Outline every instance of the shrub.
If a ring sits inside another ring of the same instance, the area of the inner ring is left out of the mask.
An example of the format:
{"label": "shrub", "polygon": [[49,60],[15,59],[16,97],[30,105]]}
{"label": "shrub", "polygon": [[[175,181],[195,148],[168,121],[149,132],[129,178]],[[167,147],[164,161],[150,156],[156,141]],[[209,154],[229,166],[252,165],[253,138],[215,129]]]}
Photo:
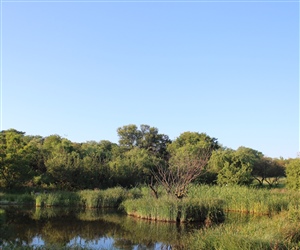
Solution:
{"label": "shrub", "polygon": [[286,167],[287,185],[290,189],[300,190],[300,158],[296,158],[298,159],[294,159],[289,162]]}

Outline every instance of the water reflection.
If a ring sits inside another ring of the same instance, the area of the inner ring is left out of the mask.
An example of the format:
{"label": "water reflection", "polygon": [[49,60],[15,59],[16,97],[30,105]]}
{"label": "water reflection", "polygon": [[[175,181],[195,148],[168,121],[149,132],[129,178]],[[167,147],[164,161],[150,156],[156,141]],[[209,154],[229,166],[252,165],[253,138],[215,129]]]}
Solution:
{"label": "water reflection", "polygon": [[0,215],[0,248],[9,245],[41,246],[57,247],[68,246],[72,247],[77,246],[86,247],[90,249],[122,249],[126,250],[151,249],[159,249],[163,246],[175,245],[179,246],[183,236],[197,226],[183,225],[178,226],[173,223],[154,222],[136,219],[122,214],[115,210],[87,210],[73,209],[51,208],[36,208],[2,207]]}

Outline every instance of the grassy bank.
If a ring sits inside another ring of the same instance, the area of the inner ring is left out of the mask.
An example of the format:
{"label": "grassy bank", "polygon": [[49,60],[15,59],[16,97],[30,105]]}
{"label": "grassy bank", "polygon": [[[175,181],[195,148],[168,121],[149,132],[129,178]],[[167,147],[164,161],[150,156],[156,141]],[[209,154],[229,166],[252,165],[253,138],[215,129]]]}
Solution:
{"label": "grassy bank", "polygon": [[0,205],[6,205],[23,204],[34,204],[35,202],[35,198],[32,194],[28,193],[8,193],[0,192]]}
{"label": "grassy bank", "polygon": [[295,191],[289,191],[282,189],[262,189],[246,187],[236,186],[215,186],[197,185],[199,186],[193,185],[189,190],[188,196],[192,198],[195,197],[204,197],[210,199],[212,198],[224,200],[224,209],[228,211],[234,211],[250,213],[271,215],[276,214],[282,211],[286,211],[290,209],[292,202],[294,207],[300,199],[300,193]]}
{"label": "grassy bank", "polygon": [[122,206],[128,215],[134,216],[140,218],[152,220],[163,221],[178,222],[209,221],[221,221],[224,219],[224,215],[222,207],[222,201],[215,199],[201,199],[197,198],[193,199],[183,199],[179,200],[172,197],[164,196],[158,199],[151,197],[145,197],[138,199],[131,199],[125,200],[122,204]]}
{"label": "grassy bank", "polygon": [[242,223],[229,223],[204,230],[196,231],[188,237],[184,239],[184,245],[189,247],[192,250],[215,250],[228,249],[232,250],[249,249],[257,250],[292,249],[300,249],[300,228],[299,221],[295,222],[289,221],[287,212],[282,212],[270,218],[265,216],[250,219],[250,221]]}
{"label": "grassy bank", "polygon": [[64,191],[42,194],[38,194],[36,197],[36,206],[39,207],[47,206],[48,207],[54,206],[63,207],[85,207],[90,208],[113,207],[118,207],[123,200],[130,194],[130,192],[120,187],[115,187],[117,188],[112,188],[104,190],[84,190],[76,192],[62,192]]}
{"label": "grassy bank", "polygon": [[[170,223],[153,223],[153,232],[144,237],[144,241],[159,239],[164,243],[172,245],[173,249],[195,249],[222,250],[249,249],[257,250],[266,249],[270,250],[281,249],[289,249],[300,250],[300,192],[281,189],[262,189],[232,186],[200,186],[192,185],[189,190],[188,196],[180,200],[169,197],[160,189],[158,200],[151,195],[151,190],[146,187],[137,188],[129,190],[118,187],[105,190],[86,190],[75,192],[54,192],[46,194],[33,194],[22,196],[24,198],[17,198],[17,196],[2,195],[7,201],[9,196],[12,201],[24,201],[32,199],[40,206],[79,207],[95,208],[102,207],[121,207],[130,215],[154,221],[168,221],[189,222],[198,221],[207,222],[205,226],[185,237],[176,236],[174,231],[175,241],[163,242],[168,238],[163,236],[163,229],[156,232],[156,227],[171,225]],[[241,221],[225,217],[225,223],[219,224],[212,223],[224,220],[224,210],[242,212],[244,213],[228,213],[241,217]],[[93,220],[95,210],[90,209],[90,214],[79,215],[81,220]],[[42,209],[37,209],[34,218],[38,219],[51,216],[51,214],[43,215]],[[139,228],[134,228],[134,234],[128,229],[128,234],[133,237],[142,231],[142,222]],[[127,217],[126,223],[131,224],[141,221]],[[0,225],[4,217],[0,209]],[[118,216],[109,220],[119,221]],[[120,227],[125,225],[123,220]]]}
{"label": "grassy bank", "polygon": [[102,190],[84,190],[75,192],[65,191],[53,191],[37,193],[36,192],[26,193],[8,193],[0,192],[0,205],[25,205],[29,204],[34,205],[37,207],[50,207],[54,206],[59,207],[85,207],[90,208],[111,207],[115,208],[119,206],[124,199],[137,197],[142,192],[138,191],[138,194],[135,189],[129,190],[119,187]]}
{"label": "grassy bank", "polygon": [[289,211],[290,216],[295,217],[300,217],[299,213],[300,203],[300,193],[295,191],[289,191],[282,189],[263,189],[235,186],[222,186],[192,185],[189,189],[187,197],[181,200],[174,200],[166,195],[162,190],[159,190],[159,199],[155,199],[151,194],[151,190],[146,187],[136,188],[128,190],[120,187],[117,187],[104,190],[84,190],[75,192],[53,191],[46,193],[28,193],[24,194],[6,193],[0,193],[0,204],[34,204],[39,207],[45,206],[74,207],[74,206],[91,208],[110,207],[119,207],[121,203],[127,213],[141,218],[168,221],[191,221],[195,220],[203,221],[203,218],[213,217],[221,211],[234,211],[258,214],[274,215],[282,211]]}
{"label": "grassy bank", "polygon": [[263,189],[235,186],[222,186],[192,185],[189,189],[187,197],[180,200],[170,197],[165,194],[161,193],[160,197],[157,199],[150,195],[150,190],[142,192],[143,197],[138,199],[127,199],[121,204],[127,214],[141,218],[146,219],[162,221],[175,221],[179,222],[198,221],[221,221],[223,211],[231,211],[263,215],[274,215],[287,210],[289,217],[299,218],[300,214],[299,210],[300,206],[300,193],[295,191],[289,191],[282,189]]}

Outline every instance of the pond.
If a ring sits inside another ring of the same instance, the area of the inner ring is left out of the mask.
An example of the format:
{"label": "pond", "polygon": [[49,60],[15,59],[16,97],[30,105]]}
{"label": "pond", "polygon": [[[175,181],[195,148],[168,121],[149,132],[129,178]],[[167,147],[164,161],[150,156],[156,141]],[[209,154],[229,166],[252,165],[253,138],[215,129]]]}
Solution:
{"label": "pond", "polygon": [[203,226],[199,224],[182,224],[157,222],[138,219],[122,214],[116,210],[106,209],[85,209],[39,208],[4,206],[0,208],[0,249],[6,246],[13,246],[18,245],[36,247],[47,246],[56,248],[67,247],[84,247],[90,249],[109,249],[113,250],[130,249],[138,250],[143,249],[171,249],[171,246],[180,245],[180,242],[185,235],[193,230]]}

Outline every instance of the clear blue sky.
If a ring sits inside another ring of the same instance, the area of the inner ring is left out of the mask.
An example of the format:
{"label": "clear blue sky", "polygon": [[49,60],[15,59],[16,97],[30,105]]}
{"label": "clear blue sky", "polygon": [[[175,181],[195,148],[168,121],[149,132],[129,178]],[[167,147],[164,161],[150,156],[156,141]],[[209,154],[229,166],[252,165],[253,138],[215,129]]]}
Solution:
{"label": "clear blue sky", "polygon": [[204,132],[215,138],[224,146],[235,149],[241,146],[253,148],[271,157],[294,158],[299,150],[299,1],[239,1],[200,1],[196,2],[180,1],[171,2],[131,1],[84,2],[19,1],[2,0],[2,101],[2,129],[14,128],[25,132],[29,135],[47,136],[57,134],[76,142],[108,140],[118,143],[117,127],[130,124],[147,124],[158,128],[160,133],[166,134],[173,140],[185,131]]}

